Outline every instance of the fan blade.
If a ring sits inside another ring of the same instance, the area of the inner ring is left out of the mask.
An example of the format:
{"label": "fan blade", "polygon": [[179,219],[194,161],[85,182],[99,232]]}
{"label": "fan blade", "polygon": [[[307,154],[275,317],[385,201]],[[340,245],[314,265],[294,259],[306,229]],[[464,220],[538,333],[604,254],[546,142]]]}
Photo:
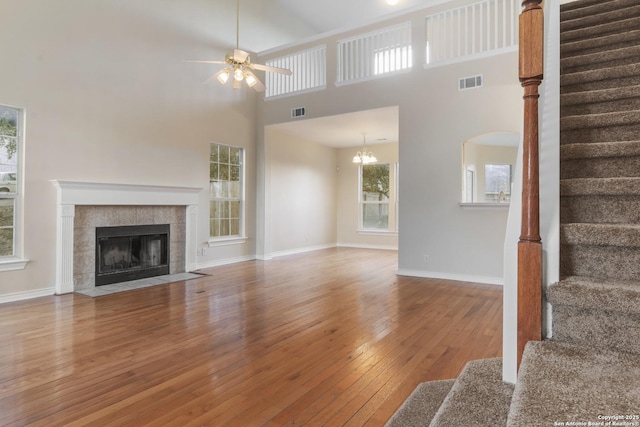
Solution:
{"label": "fan blade", "polygon": [[254,69],[284,74],[289,76],[292,75],[292,71],[288,69],[281,68],[269,66],[268,65],[256,64],[250,64],[249,66]]}
{"label": "fan blade", "polygon": [[227,64],[227,62],[225,61],[217,61],[199,60],[183,60],[183,62],[196,63],[216,64]]}
{"label": "fan blade", "polygon": [[214,80],[217,76],[217,73],[213,75],[206,79],[203,83],[204,84],[208,84]]}
{"label": "fan blade", "polygon": [[264,92],[265,90],[265,86],[258,80],[256,84],[255,84],[253,88],[258,92]]}
{"label": "fan blade", "polygon": [[235,61],[241,64],[245,62],[249,56],[249,53],[246,52],[239,49],[235,49],[234,52],[233,57],[234,61]]}

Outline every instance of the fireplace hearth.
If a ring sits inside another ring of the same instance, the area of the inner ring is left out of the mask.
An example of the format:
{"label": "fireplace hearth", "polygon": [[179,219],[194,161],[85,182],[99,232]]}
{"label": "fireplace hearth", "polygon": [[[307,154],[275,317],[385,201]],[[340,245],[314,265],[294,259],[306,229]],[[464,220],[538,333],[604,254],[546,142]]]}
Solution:
{"label": "fireplace hearth", "polygon": [[170,272],[169,260],[170,224],[156,224],[152,225],[121,226],[109,227],[96,227],[95,286],[104,285],[121,282],[169,274]]}

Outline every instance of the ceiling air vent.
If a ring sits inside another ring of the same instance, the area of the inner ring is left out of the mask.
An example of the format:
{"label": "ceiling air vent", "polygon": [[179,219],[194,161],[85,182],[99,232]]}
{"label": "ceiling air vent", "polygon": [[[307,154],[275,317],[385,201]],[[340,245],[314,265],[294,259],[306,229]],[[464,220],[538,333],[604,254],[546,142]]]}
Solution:
{"label": "ceiling air vent", "polygon": [[304,117],[306,116],[306,107],[296,107],[298,108],[293,108],[291,111],[291,118],[295,118]]}
{"label": "ceiling air vent", "polygon": [[474,88],[478,88],[483,86],[483,75],[476,75],[478,76],[465,77],[459,79],[459,90],[465,90]]}

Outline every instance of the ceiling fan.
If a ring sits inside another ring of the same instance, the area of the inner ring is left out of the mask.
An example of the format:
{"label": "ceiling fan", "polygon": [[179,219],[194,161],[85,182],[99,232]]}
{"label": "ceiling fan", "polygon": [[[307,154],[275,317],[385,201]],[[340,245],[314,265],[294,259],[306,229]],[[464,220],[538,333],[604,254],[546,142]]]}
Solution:
{"label": "ceiling fan", "polygon": [[205,63],[210,64],[225,64],[229,66],[222,69],[205,81],[206,84],[215,77],[220,83],[224,84],[231,79],[233,89],[240,89],[243,79],[248,86],[253,88],[259,92],[265,91],[265,86],[256,76],[252,70],[257,70],[273,72],[288,75],[292,74],[291,70],[261,64],[251,63],[249,53],[239,49],[239,24],[240,0],[237,0],[236,21],[236,47],[234,51],[226,54],[224,61],[190,60],[185,62]]}

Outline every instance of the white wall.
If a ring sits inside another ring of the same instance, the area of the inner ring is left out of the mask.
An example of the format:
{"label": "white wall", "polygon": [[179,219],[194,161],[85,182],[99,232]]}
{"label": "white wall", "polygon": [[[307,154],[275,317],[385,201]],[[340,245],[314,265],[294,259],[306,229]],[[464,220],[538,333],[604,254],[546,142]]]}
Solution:
{"label": "white wall", "polygon": [[268,131],[271,149],[270,153],[272,169],[271,180],[272,189],[271,194],[272,220],[270,224],[272,237],[272,256],[303,251],[316,248],[335,246],[337,222],[336,217],[337,205],[336,201],[337,169],[336,149],[299,139],[272,129]]}
{"label": "white wall", "polygon": [[[358,233],[359,206],[358,201],[359,167],[352,163],[353,156],[360,147],[336,149],[300,139],[279,131],[278,125],[267,127],[265,135],[268,141],[271,189],[269,203],[271,207],[269,226],[271,238],[270,256],[277,256],[328,247],[339,246],[388,249],[397,250],[397,233]],[[394,164],[398,159],[398,143],[388,143],[369,146],[380,162]],[[395,221],[395,212],[390,212],[390,218]],[[395,177],[391,176],[391,186],[395,185]]]}
{"label": "white wall", "polygon": [[[269,151],[265,143],[263,126],[288,121],[291,108],[305,105],[308,118],[312,118],[398,105],[400,118],[399,138],[400,186],[399,269],[402,274],[501,283],[503,272],[503,244],[507,215],[506,210],[467,210],[459,207],[461,182],[461,143],[477,135],[493,132],[520,132],[521,92],[518,80],[517,52],[443,67],[424,69],[423,46],[419,44],[424,32],[424,17],[428,11],[411,14],[415,57],[412,72],[339,87],[334,86],[336,65],[336,41],[353,33],[343,34],[317,42],[327,44],[328,87],[323,91],[267,101],[258,104],[258,149]],[[458,78],[483,73],[484,88],[458,92]],[[267,195],[272,188],[268,181],[268,161],[259,175],[258,191]],[[259,251],[269,247],[270,236],[263,227],[258,235]],[[258,227],[270,220],[262,209],[263,201],[258,200]],[[301,46],[290,51],[301,50],[310,46]],[[424,262],[425,254],[429,256],[429,263]],[[276,57],[288,52],[272,53]]]}
{"label": "white wall", "polygon": [[[204,86],[202,82],[215,71],[212,67],[183,63],[184,58],[223,56],[225,51],[202,45],[198,36],[188,31],[191,27],[205,25],[201,11],[207,2],[197,0],[189,7],[165,4],[167,17],[159,17],[157,1],[140,0],[135,3],[142,9],[155,10],[154,20],[149,14],[128,12],[129,1],[111,0],[107,2],[29,0],[16,2],[3,2],[0,53],[3,63],[0,85],[0,103],[26,109],[24,220],[25,257],[31,260],[25,270],[0,273],[0,295],[6,300],[52,291],[54,280],[56,193],[50,179],[122,183],[207,187],[209,143],[216,142],[241,146],[247,149],[247,204],[249,241],[244,245],[210,249],[207,257],[199,257],[198,262],[205,263],[221,259],[252,257],[254,253],[255,220],[255,98],[252,93],[215,85]],[[204,189],[200,196],[198,243],[203,246],[208,237],[208,210],[207,195]]]}

